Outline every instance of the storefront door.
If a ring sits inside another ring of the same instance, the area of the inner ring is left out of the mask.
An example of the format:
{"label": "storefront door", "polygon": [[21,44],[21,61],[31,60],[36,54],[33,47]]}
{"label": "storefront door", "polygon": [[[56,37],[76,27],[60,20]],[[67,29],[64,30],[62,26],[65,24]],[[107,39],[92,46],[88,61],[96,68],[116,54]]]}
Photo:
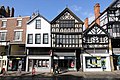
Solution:
{"label": "storefront door", "polygon": [[54,64],[58,64],[59,69],[64,70],[73,70],[75,66],[75,61],[74,56],[72,59],[72,56],[70,60],[67,56],[66,58],[62,59],[54,60]]}

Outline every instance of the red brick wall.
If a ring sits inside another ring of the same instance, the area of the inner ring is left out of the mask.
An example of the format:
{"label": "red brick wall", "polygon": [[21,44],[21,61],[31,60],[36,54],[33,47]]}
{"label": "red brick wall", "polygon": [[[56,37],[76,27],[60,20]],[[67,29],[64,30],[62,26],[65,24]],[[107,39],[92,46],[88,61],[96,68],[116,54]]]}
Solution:
{"label": "red brick wall", "polygon": [[[7,40],[10,40],[11,43],[20,43],[25,44],[26,35],[26,31],[27,23],[26,25],[27,21],[31,18],[28,16],[24,17],[20,17],[12,18],[0,18],[0,30],[7,30]],[[14,39],[14,30],[17,29],[23,29],[22,38],[22,42],[15,42]],[[19,19],[22,18],[22,27],[17,27],[17,19]],[[6,28],[1,28],[2,26],[2,20],[7,20],[7,24]]]}

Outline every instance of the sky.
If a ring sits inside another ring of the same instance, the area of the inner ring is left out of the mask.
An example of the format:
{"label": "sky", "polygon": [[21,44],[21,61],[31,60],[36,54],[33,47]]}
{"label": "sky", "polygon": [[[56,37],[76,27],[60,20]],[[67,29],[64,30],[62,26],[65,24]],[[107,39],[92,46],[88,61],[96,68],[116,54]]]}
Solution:
{"label": "sky", "polygon": [[15,16],[20,16],[18,15],[25,16],[31,16],[33,12],[38,12],[43,16],[50,21],[54,19],[57,15],[67,7],[71,10],[72,10],[83,22],[85,18],[88,17],[90,22],[91,21],[94,19],[94,6],[96,3],[100,3],[100,6],[101,12],[107,8],[113,1],[114,0],[0,0],[0,6],[2,6],[2,5],[6,7],[9,6],[10,8],[14,7],[15,9]]}

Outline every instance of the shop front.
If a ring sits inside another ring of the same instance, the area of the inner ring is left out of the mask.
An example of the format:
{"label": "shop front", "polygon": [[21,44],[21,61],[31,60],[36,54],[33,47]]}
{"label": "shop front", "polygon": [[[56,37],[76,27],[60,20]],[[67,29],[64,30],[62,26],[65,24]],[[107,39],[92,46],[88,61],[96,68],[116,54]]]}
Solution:
{"label": "shop front", "polygon": [[87,54],[83,54],[83,70],[84,72],[89,71],[111,71],[110,62],[110,56],[107,54],[90,54],[92,55]]}
{"label": "shop front", "polygon": [[21,66],[21,70],[24,71],[25,71],[26,60],[26,56],[8,56],[8,71],[16,71],[20,68],[18,67]]}
{"label": "shop front", "polygon": [[54,52],[54,58],[53,62],[54,60],[53,65],[58,64],[58,66],[61,71],[72,70],[77,70],[76,67],[77,63],[76,62],[76,53],[74,52]]}
{"label": "shop front", "polygon": [[51,68],[51,57],[48,55],[49,56],[45,55],[46,56],[40,55],[42,56],[38,55],[31,55],[27,56],[27,63],[26,67],[27,65],[26,71],[32,72],[33,68],[34,68],[36,72],[50,72]]}
{"label": "shop front", "polygon": [[120,70],[120,54],[113,54],[113,58],[114,70]]}
{"label": "shop front", "polygon": [[76,60],[75,62],[75,57],[70,56],[72,57],[64,56],[66,57],[62,57],[56,58],[54,56],[54,65],[57,64],[58,64],[59,69],[62,70],[76,70],[75,64]]}

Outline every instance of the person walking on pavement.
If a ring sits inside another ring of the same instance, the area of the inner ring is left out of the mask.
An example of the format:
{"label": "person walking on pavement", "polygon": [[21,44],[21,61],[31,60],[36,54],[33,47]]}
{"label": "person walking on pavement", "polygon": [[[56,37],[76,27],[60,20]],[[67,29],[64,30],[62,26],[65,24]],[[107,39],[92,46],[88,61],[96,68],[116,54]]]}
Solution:
{"label": "person walking on pavement", "polygon": [[56,73],[54,74],[59,73],[58,68],[58,64],[55,64],[55,68],[54,73]]}

